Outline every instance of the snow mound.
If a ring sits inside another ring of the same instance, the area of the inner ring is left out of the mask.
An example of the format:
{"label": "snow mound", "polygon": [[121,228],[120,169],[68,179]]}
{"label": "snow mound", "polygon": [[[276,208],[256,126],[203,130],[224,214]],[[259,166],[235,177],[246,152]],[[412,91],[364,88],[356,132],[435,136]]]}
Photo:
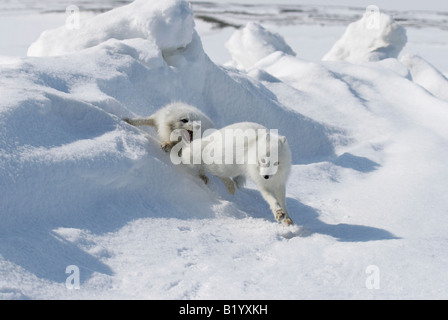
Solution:
{"label": "snow mound", "polygon": [[399,54],[407,42],[406,30],[394,21],[393,18],[386,14],[378,11],[371,12],[367,11],[360,20],[350,24],[340,39],[335,43],[333,47],[323,58],[324,61],[347,61],[353,63],[359,63],[377,61],[389,58],[397,58]]}
{"label": "snow mound", "polygon": [[[260,57],[248,51],[248,71],[217,66],[205,55],[200,38],[192,25],[192,11],[185,1],[140,1],[97,16],[82,26],[96,32],[71,34],[61,28],[47,32],[32,46],[43,56],[0,60],[0,74],[0,298],[27,299],[206,299],[415,298],[446,298],[446,232],[448,199],[440,196],[447,191],[448,126],[448,103],[418,84],[431,82],[438,73],[427,72],[429,66],[414,57],[403,61],[412,74],[394,58],[363,64],[333,62],[313,63],[298,58],[255,25],[255,39],[241,42],[249,47],[267,49]],[[220,180],[211,176],[208,185],[173,163],[160,146],[153,128],[136,128],[122,121],[123,117],[148,116],[174,100],[198,106],[219,128],[236,122],[253,121],[286,135],[292,152],[293,164],[286,189],[288,209],[297,226],[288,228],[275,223],[268,206],[251,182],[231,197]],[[71,290],[67,286],[67,266],[79,266],[81,290]],[[372,264],[381,270],[381,290],[370,290],[367,271]],[[418,76],[421,67],[425,77]]]}
{"label": "snow mound", "polygon": [[400,58],[400,62],[407,67],[410,71],[412,78],[414,82],[420,85],[430,92],[435,96],[448,102],[448,79],[438,70],[432,65],[420,56],[412,54],[407,54]]}
{"label": "snow mound", "polygon": [[[296,163],[304,163],[332,156],[331,129],[281,105],[274,94],[261,83],[245,74],[219,67],[208,58],[194,29],[190,6],[184,1],[138,1],[94,17],[77,31],[68,31],[64,27],[45,32],[30,49],[30,53],[42,56],[10,60],[0,65],[2,76],[0,80],[0,190],[2,207],[0,233],[10,240],[0,243],[0,256],[41,279],[59,282],[66,276],[57,269],[71,264],[70,255],[80,265],[87,280],[93,273],[110,274],[109,268],[77,247],[65,247],[52,231],[62,227],[80,229],[99,234],[117,230],[133,219],[146,218],[199,219],[226,216],[241,218],[255,216],[273,219],[265,203],[250,204],[257,194],[241,195],[239,202],[229,198],[223,185],[212,178],[208,187],[172,163],[161,149],[152,128],[140,130],[121,121],[123,117],[148,116],[170,102],[181,101],[198,107],[220,127],[236,122],[253,121],[271,128],[283,128],[278,132],[288,136]],[[293,137],[297,134],[318,143],[303,145]],[[20,248],[28,246],[31,252],[22,252]],[[58,252],[68,250],[68,254],[60,256]]]}
{"label": "snow mound", "polygon": [[163,52],[185,47],[192,41],[194,26],[193,13],[188,2],[180,0],[159,1],[155,0],[139,0],[130,4],[105,13],[95,17],[85,22],[77,28],[68,28],[64,26],[57,29],[44,32],[30,47],[28,51],[28,56],[56,56],[79,51],[83,49],[92,47],[113,38],[120,40],[138,38],[152,40]]}
{"label": "snow mound", "polygon": [[281,35],[269,31],[259,24],[254,22],[249,22],[245,27],[240,30],[235,31],[231,38],[227,41],[225,45],[232,57],[232,64],[239,69],[248,69],[261,59],[277,51],[283,52],[287,54],[295,56],[295,53],[285,41]]}

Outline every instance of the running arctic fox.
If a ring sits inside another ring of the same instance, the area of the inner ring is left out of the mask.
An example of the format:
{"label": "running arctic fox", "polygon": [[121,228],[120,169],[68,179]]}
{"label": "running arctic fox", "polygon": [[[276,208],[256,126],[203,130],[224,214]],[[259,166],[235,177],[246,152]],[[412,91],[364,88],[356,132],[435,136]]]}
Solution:
{"label": "running arctic fox", "polygon": [[183,164],[189,164],[207,184],[206,171],[220,178],[226,186],[229,193],[235,194],[235,184],[241,188],[247,177],[254,181],[258,187],[263,197],[270,207],[276,220],[286,225],[292,225],[294,221],[290,218],[286,205],[286,184],[291,168],[291,152],[287,142],[286,137],[278,135],[260,124],[248,122],[242,122],[225,127],[220,130],[210,130],[212,133],[182,146],[181,160]]}
{"label": "running arctic fox", "polygon": [[[171,151],[172,147],[177,144],[180,140],[171,141],[171,134],[176,130],[185,130],[189,134],[185,137],[188,142],[193,140],[193,134],[196,129],[201,128],[201,134],[194,135],[195,136],[202,136],[204,130],[215,128],[214,123],[203,113],[197,108],[187,104],[179,102],[175,102],[167,105],[149,117],[147,118],[136,118],[132,119],[126,118],[123,120],[132,125],[137,126],[150,126],[155,127],[163,150],[167,152]],[[194,122],[198,123],[196,128]]]}

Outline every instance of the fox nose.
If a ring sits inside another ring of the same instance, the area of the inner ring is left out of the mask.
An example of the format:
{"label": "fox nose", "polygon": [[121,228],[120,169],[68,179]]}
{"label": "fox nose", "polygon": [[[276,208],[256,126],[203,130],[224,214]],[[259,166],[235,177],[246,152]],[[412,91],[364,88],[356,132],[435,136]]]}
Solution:
{"label": "fox nose", "polygon": [[269,179],[269,175],[265,175],[264,178],[264,179],[268,180],[266,179]]}

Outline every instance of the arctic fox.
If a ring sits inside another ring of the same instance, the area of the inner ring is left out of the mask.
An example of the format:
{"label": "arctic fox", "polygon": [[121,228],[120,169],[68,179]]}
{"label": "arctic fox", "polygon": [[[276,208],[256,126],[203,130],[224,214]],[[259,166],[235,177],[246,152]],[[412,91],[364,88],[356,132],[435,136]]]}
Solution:
{"label": "arctic fox", "polygon": [[[220,130],[216,130],[200,139],[195,140],[182,146],[183,150],[181,155],[182,163],[191,165],[205,182],[207,171],[221,179],[225,185],[229,193],[235,194],[235,182],[239,189],[247,177],[254,181],[258,187],[263,197],[270,207],[276,220],[286,225],[292,225],[293,221],[289,216],[286,204],[286,183],[291,169],[291,153],[286,138],[278,135],[260,124],[248,122],[242,122],[225,127]],[[191,161],[199,152],[201,157],[199,162]],[[240,141],[235,144],[235,140]]]}
{"label": "arctic fox", "polygon": [[214,123],[203,113],[197,108],[187,104],[179,102],[175,102],[167,105],[162,108],[148,118],[136,118],[132,119],[126,118],[123,120],[132,125],[137,126],[151,126],[156,128],[159,140],[160,140],[162,149],[167,152],[171,151],[172,147],[177,144],[180,140],[171,141],[171,134],[178,129],[184,129],[188,134],[187,140],[192,141],[193,139],[193,133],[196,129],[194,122],[200,123],[201,135],[197,135],[202,137],[202,132],[208,129],[216,128],[215,127]]}

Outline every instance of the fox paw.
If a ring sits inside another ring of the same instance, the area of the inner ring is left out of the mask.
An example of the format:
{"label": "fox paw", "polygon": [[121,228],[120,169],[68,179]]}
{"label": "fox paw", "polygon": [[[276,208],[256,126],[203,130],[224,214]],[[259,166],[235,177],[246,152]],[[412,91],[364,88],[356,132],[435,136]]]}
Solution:
{"label": "fox paw", "polygon": [[206,175],[201,174],[200,177],[206,185],[207,183],[208,185],[209,179]]}
{"label": "fox paw", "polygon": [[161,144],[161,146],[162,150],[166,152],[170,152],[172,148],[172,144],[168,142],[165,142]]}
{"label": "fox paw", "polygon": [[289,226],[294,225],[294,224],[291,218],[289,217],[284,218],[281,222],[283,222],[281,223],[287,226]]}
{"label": "fox paw", "polygon": [[294,224],[292,220],[283,210],[284,209],[278,209],[277,211],[276,209],[274,216],[275,214],[275,219],[283,224],[287,226],[290,226]]}
{"label": "fox paw", "polygon": [[281,222],[286,216],[286,215],[282,209],[277,209],[274,214],[275,218],[278,222]]}

